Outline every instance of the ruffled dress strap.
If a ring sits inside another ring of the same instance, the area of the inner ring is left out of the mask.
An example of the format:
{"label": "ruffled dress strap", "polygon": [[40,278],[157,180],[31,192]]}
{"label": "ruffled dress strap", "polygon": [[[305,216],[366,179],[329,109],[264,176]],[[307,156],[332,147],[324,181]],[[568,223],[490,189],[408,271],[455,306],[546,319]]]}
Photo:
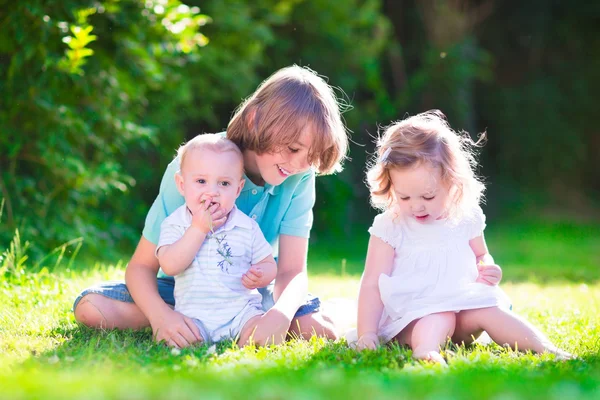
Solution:
{"label": "ruffled dress strap", "polygon": [[469,240],[473,239],[482,235],[485,229],[486,225],[486,217],[483,211],[479,205],[474,206],[466,216],[466,220],[468,224],[468,234]]}
{"label": "ruffled dress strap", "polygon": [[402,230],[399,224],[393,222],[396,215],[393,211],[389,210],[376,216],[371,227],[368,230],[370,234],[384,241],[395,249],[399,248],[402,242]]}

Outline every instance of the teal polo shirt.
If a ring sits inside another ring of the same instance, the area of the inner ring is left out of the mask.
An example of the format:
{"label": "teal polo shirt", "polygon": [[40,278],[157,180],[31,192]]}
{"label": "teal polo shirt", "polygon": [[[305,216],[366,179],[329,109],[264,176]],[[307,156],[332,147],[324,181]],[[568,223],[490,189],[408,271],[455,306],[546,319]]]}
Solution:
{"label": "teal polo shirt", "polygon": [[[244,175],[245,185],[236,201],[237,208],[248,215],[258,223],[266,239],[273,249],[273,256],[278,257],[279,234],[308,238],[313,222],[313,215],[312,210],[315,203],[315,172],[312,168],[307,172],[290,176],[281,184],[277,186],[266,184],[262,186],[255,185],[248,177]],[[157,245],[160,233],[160,227],[163,220],[180,206],[184,204],[184,199],[178,191],[175,182],[175,173],[179,170],[180,160],[177,156],[168,166],[163,176],[158,194],[147,215],[143,232],[143,237]]]}

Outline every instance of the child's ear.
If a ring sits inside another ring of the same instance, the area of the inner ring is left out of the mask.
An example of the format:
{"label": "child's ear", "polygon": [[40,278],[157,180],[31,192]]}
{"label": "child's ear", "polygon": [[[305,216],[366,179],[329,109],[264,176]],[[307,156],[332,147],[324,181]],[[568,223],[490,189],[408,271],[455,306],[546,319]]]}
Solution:
{"label": "child's ear", "polygon": [[184,181],[183,176],[182,176],[180,171],[179,171],[175,173],[175,180],[177,188],[179,192],[183,197],[184,195]]}
{"label": "child's ear", "polygon": [[236,198],[240,195],[241,191],[243,188],[245,184],[245,179],[243,178],[241,178],[238,189],[236,194]]}

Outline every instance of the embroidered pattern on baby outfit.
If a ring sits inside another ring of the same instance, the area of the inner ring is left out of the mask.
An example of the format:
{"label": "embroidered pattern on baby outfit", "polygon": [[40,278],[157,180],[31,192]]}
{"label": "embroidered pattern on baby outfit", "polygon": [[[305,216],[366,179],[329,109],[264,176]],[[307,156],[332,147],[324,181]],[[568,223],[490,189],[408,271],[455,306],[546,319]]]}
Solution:
{"label": "embroidered pattern on baby outfit", "polygon": [[209,236],[209,239],[215,239],[218,245],[217,252],[223,259],[217,263],[223,273],[224,272],[229,273],[229,266],[233,266],[233,262],[230,260],[233,255],[230,246],[225,240],[228,235],[224,234],[220,237],[214,234]]}

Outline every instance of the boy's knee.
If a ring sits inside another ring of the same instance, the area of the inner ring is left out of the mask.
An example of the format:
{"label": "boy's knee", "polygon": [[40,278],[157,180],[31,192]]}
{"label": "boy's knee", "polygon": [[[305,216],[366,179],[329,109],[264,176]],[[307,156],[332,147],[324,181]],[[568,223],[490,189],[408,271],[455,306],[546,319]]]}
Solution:
{"label": "boy's knee", "polygon": [[100,296],[96,294],[88,294],[83,297],[78,303],[74,311],[75,319],[80,323],[88,327],[93,328],[99,328],[106,327],[106,320],[98,308],[94,303],[94,300]]}
{"label": "boy's knee", "polygon": [[330,318],[327,317],[320,313],[313,313],[311,314],[300,317],[294,319],[290,328],[290,333],[294,336],[303,338],[308,340],[314,335],[332,340],[337,340],[338,335]]}

